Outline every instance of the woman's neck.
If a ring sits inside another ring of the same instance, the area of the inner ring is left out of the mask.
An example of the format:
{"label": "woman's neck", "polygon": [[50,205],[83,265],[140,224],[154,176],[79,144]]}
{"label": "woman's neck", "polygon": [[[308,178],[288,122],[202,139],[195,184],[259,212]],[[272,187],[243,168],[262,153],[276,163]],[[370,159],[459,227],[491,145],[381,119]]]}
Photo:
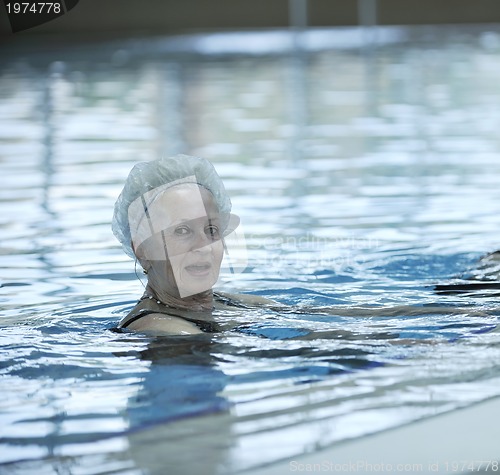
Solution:
{"label": "woman's neck", "polygon": [[211,289],[201,293],[191,296],[185,298],[175,297],[165,292],[157,292],[148,284],[144,293],[143,298],[151,298],[159,303],[171,308],[176,309],[192,311],[211,311],[213,308],[213,293]]}

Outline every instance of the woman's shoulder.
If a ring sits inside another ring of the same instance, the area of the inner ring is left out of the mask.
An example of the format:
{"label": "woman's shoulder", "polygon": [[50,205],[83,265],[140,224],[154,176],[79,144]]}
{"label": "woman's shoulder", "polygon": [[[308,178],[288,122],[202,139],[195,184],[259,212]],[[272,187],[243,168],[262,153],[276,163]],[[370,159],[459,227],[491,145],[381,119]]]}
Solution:
{"label": "woman's shoulder", "polygon": [[150,312],[144,314],[139,318],[129,323],[125,328],[146,333],[153,333],[156,335],[172,335],[195,334],[204,333],[197,325],[182,318],[162,313]]}
{"label": "woman's shoulder", "polygon": [[201,333],[201,329],[196,324],[178,316],[173,315],[155,308],[154,303],[148,299],[141,299],[136,305],[120,322],[118,328],[148,333],[161,334],[188,334]]}
{"label": "woman's shoulder", "polygon": [[217,291],[218,292],[214,292],[214,298],[215,302],[221,304],[240,308],[257,307],[264,307],[262,306],[274,307],[280,305],[275,301],[261,296],[250,294],[240,294]]}

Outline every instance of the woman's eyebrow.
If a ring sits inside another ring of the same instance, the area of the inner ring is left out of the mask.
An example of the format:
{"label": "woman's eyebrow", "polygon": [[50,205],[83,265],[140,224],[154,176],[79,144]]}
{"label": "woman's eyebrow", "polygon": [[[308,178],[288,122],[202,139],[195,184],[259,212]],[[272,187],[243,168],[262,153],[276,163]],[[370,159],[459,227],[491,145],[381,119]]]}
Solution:
{"label": "woman's eyebrow", "polygon": [[172,227],[176,226],[180,224],[191,223],[199,221],[200,222],[206,220],[209,222],[213,222],[220,221],[220,220],[219,216],[215,216],[213,217],[206,215],[195,218],[180,218],[179,220],[175,220],[172,224],[167,227]]}

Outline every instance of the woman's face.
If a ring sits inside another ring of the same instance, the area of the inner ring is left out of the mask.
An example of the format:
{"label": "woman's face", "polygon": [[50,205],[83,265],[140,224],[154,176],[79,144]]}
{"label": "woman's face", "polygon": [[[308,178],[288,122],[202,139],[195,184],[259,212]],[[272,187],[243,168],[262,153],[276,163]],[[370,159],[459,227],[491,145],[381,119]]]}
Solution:
{"label": "woman's face", "polygon": [[181,184],[168,189],[160,194],[148,208],[148,218],[153,234],[138,247],[137,255],[143,266],[148,269],[148,282],[160,299],[164,292],[174,296],[184,298],[211,289],[218,279],[223,252],[222,232],[218,209],[214,197],[208,190],[195,184]]}

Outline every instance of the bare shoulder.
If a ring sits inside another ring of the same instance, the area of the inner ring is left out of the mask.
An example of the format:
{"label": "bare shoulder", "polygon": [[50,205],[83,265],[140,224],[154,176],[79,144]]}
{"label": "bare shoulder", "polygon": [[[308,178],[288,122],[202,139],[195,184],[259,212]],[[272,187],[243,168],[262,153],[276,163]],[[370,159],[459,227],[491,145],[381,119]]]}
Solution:
{"label": "bare shoulder", "polygon": [[174,316],[167,315],[159,313],[152,313],[147,315],[146,315],[128,325],[127,328],[136,331],[158,335],[177,335],[198,334],[203,332],[195,324]]}
{"label": "bare shoulder", "polygon": [[266,298],[261,296],[249,294],[240,294],[224,292],[217,291],[218,294],[225,298],[250,306],[271,306],[275,307],[280,305],[279,303],[271,299]]}

